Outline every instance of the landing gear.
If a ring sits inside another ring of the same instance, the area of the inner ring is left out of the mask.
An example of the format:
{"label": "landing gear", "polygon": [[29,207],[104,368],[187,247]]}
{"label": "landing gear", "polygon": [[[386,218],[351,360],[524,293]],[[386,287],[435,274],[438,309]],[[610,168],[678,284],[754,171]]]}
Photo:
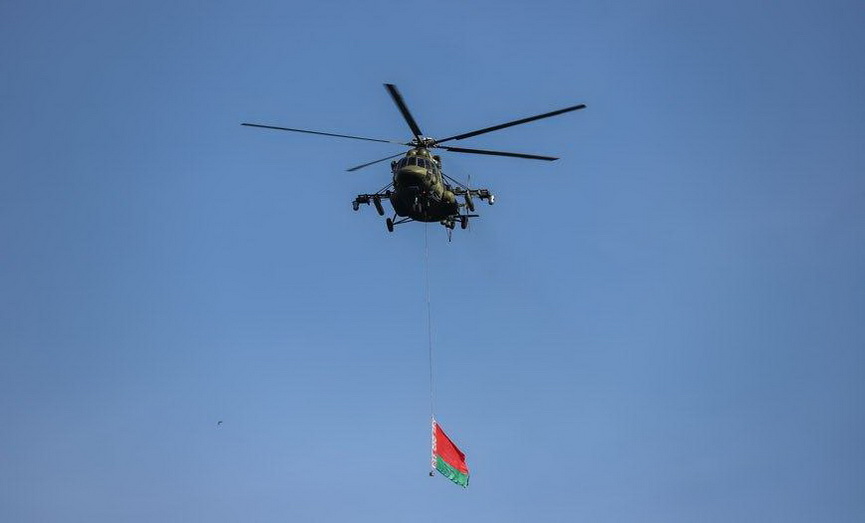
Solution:
{"label": "landing gear", "polygon": [[399,217],[396,215],[392,218],[386,218],[386,225],[389,232],[393,232],[395,227],[396,226],[405,223],[410,222],[415,220],[409,217]]}
{"label": "landing gear", "polygon": [[359,202],[357,201],[353,201],[352,203],[352,207],[354,211],[358,211],[359,209]]}

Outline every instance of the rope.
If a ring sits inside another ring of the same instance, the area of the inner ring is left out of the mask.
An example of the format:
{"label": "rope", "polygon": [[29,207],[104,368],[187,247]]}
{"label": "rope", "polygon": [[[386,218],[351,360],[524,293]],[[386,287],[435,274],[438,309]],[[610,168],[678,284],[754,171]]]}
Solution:
{"label": "rope", "polygon": [[425,264],[425,280],[428,332],[428,344],[429,376],[430,406],[431,417],[434,419],[435,406],[434,397],[433,351],[431,311],[431,296],[429,270],[429,253],[428,230],[428,225],[424,224]]}
{"label": "rope", "polygon": [[429,253],[428,230],[428,224],[424,224],[424,253],[426,301],[427,307],[428,339],[429,381],[430,402],[431,424],[432,431],[431,436],[431,469],[429,475],[434,477],[435,473],[435,414],[433,360],[432,325],[431,316],[431,296],[429,272]]}

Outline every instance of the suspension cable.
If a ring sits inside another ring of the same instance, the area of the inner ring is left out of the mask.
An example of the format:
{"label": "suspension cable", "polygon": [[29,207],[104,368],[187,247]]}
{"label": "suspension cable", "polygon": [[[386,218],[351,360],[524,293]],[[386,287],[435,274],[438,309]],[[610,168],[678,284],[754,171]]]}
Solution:
{"label": "suspension cable", "polygon": [[428,224],[424,224],[424,235],[425,275],[425,281],[428,331],[428,345],[429,377],[430,407],[431,416],[434,420],[435,407],[434,396],[433,350],[432,326],[431,315],[431,298],[429,260]]}

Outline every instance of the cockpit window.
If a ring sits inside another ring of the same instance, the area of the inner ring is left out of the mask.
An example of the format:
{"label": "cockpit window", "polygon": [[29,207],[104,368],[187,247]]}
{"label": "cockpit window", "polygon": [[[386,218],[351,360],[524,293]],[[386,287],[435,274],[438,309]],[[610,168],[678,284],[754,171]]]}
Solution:
{"label": "cockpit window", "polygon": [[431,171],[438,171],[438,166],[435,162],[428,159],[416,156],[409,156],[401,159],[395,164],[396,171],[406,166],[418,166]]}

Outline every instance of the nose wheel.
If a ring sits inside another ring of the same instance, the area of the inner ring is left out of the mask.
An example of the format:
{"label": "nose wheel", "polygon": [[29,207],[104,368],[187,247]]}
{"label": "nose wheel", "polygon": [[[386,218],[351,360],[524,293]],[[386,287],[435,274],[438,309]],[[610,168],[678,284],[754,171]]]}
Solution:
{"label": "nose wheel", "polygon": [[402,218],[396,219],[396,215],[394,218],[387,218],[385,223],[387,228],[388,232],[393,232],[396,225],[400,225],[400,224],[408,222],[413,221],[413,219],[408,217],[404,217]]}

